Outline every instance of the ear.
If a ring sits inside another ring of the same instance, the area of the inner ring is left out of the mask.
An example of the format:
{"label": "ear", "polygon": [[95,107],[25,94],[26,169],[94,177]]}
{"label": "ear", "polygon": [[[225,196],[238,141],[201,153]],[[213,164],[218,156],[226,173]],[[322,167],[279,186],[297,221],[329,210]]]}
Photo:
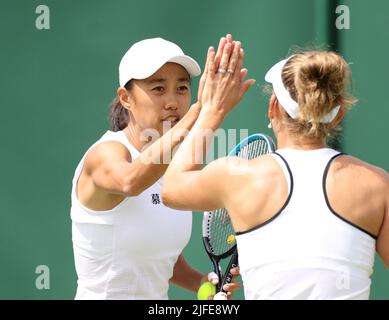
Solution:
{"label": "ear", "polygon": [[125,108],[130,111],[130,110],[132,103],[132,99],[131,95],[125,88],[121,87],[120,86],[117,90],[117,94],[119,98],[121,105]]}
{"label": "ear", "polygon": [[268,115],[269,119],[273,119],[278,113],[279,112],[278,105],[278,101],[274,93],[273,93],[271,97],[270,96],[269,104]]}
{"label": "ear", "polygon": [[331,129],[336,127],[341,123],[345,116],[347,112],[347,110],[343,107],[341,107],[338,112],[338,113],[333,121],[331,122],[330,127]]}

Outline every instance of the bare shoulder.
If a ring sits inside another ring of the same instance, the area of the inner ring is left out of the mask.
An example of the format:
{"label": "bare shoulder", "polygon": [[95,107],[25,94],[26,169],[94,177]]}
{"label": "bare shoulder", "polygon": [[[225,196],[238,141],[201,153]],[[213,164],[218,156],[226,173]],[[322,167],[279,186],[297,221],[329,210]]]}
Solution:
{"label": "bare shoulder", "polygon": [[228,170],[235,171],[235,170],[239,171],[247,169],[247,170],[251,170],[260,168],[264,173],[269,173],[269,171],[275,170],[277,167],[276,163],[272,156],[268,155],[263,155],[251,160],[244,159],[237,157],[225,157],[214,161],[216,165],[223,167]]}
{"label": "bare shoulder", "polygon": [[213,167],[212,171],[214,171],[216,176],[223,177],[223,182],[227,182],[239,187],[241,179],[246,185],[251,180],[255,180],[257,185],[259,183],[267,186],[271,180],[277,179],[283,176],[282,172],[273,157],[269,155],[263,155],[251,160],[244,159],[237,157],[228,157],[220,158],[211,163]]}
{"label": "bare shoulder", "polygon": [[85,167],[86,171],[92,171],[100,166],[105,163],[109,162],[113,163],[117,161],[127,161],[131,162],[131,155],[127,148],[121,143],[117,141],[106,141],[98,144],[91,148],[88,153],[85,159]]}
{"label": "bare shoulder", "polygon": [[223,201],[231,216],[235,229],[241,231],[248,230],[253,227],[258,225],[271,218],[282,206],[285,202],[288,196],[288,186],[283,171],[274,157],[270,155],[263,155],[251,160],[246,160],[236,157],[231,157],[220,159],[224,169],[224,175],[218,175],[222,178],[219,184],[224,196]]}
{"label": "bare shoulder", "polygon": [[389,173],[382,168],[373,165],[352,156],[345,155],[336,159],[331,167],[332,171],[333,169],[334,174],[340,174],[347,175],[353,178],[357,178],[369,184],[370,185],[374,184],[383,188],[389,189]]}
{"label": "bare shoulder", "polygon": [[335,159],[333,165],[331,165],[328,176],[327,183],[329,200],[334,210],[347,219],[374,235],[378,235],[388,210],[389,202],[389,175],[384,169],[377,167],[352,156],[346,155]]}

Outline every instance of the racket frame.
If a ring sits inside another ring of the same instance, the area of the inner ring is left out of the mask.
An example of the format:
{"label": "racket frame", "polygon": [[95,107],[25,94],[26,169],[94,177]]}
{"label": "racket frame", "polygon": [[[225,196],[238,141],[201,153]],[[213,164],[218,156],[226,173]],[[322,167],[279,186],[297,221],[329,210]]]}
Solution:
{"label": "racket frame", "polygon": [[[235,243],[229,250],[224,253],[220,255],[214,254],[209,238],[209,227],[212,217],[212,213],[208,211],[209,212],[204,212],[203,223],[203,243],[206,251],[213,265],[214,272],[216,273],[219,279],[217,286],[217,292],[222,292],[227,293],[223,289],[224,284],[229,284],[232,280],[231,268],[234,268],[238,266],[238,257],[237,244]],[[272,153],[275,149],[275,144],[271,137],[260,133],[250,135],[241,141],[229,152],[228,156],[238,156],[239,152],[248,144],[255,140],[265,140],[267,144],[270,148],[268,148]],[[220,264],[221,260],[226,258],[232,256],[228,265],[226,269],[226,273],[223,278],[223,276]]]}

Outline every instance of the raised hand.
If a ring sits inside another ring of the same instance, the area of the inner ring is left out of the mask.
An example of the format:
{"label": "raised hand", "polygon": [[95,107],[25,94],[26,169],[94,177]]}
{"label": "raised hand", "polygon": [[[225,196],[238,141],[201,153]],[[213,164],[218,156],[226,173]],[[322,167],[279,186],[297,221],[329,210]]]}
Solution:
{"label": "raised hand", "polygon": [[[225,45],[228,42],[232,43],[232,36],[229,34],[227,34],[226,37],[222,37],[219,42],[218,50],[215,58],[217,66],[219,65],[221,58],[222,53]],[[205,65],[204,70],[199,82],[198,95],[197,99],[201,106],[201,102],[202,94],[206,79],[208,71],[208,52],[207,54],[207,59]]]}
{"label": "raised hand", "polygon": [[247,69],[242,69],[244,57],[244,53],[240,41],[234,42],[230,36],[229,40],[221,38],[217,55],[211,46],[208,51],[207,62],[202,80],[201,97],[199,100],[204,107],[227,113],[240,102],[243,96],[254,83],[254,79],[244,81],[247,74]]}

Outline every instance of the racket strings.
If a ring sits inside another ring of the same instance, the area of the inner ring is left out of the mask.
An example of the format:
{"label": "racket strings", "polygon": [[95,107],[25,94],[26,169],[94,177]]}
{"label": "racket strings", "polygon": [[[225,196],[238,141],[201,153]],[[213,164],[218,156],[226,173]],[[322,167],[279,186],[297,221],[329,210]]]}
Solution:
{"label": "racket strings", "polygon": [[250,160],[256,158],[261,155],[269,153],[269,149],[268,144],[266,141],[262,140],[255,140],[250,143],[247,144],[241,148],[237,156],[244,159]]}
{"label": "racket strings", "polygon": [[[212,211],[208,228],[208,236],[211,248],[215,255],[222,255],[233,247],[236,243],[234,235],[235,233],[230,218],[226,209],[223,208]],[[262,138],[260,138],[249,141],[244,145],[242,145],[236,155],[238,157],[243,159],[250,160],[271,152],[274,147],[269,142]]]}
{"label": "racket strings", "polygon": [[220,255],[226,252],[232,248],[235,244],[234,239],[231,239],[231,235],[235,234],[229,217],[226,209],[216,209],[212,214],[211,222],[210,226],[209,235],[210,244],[214,254]]}

